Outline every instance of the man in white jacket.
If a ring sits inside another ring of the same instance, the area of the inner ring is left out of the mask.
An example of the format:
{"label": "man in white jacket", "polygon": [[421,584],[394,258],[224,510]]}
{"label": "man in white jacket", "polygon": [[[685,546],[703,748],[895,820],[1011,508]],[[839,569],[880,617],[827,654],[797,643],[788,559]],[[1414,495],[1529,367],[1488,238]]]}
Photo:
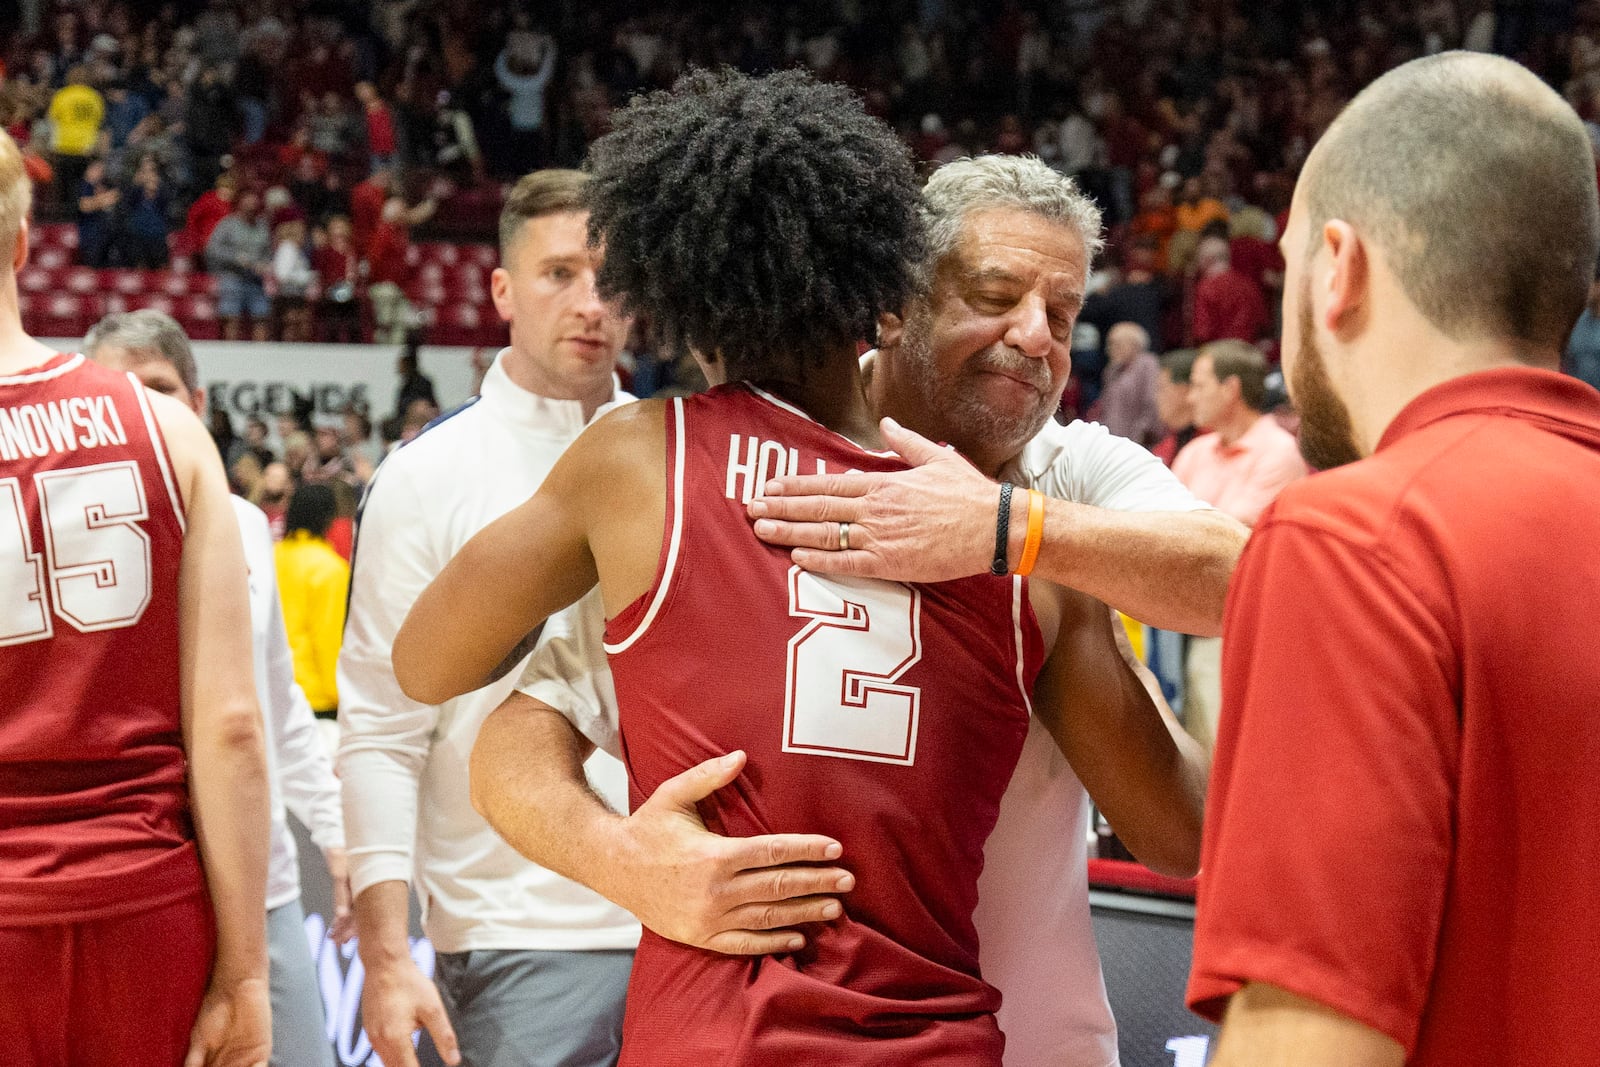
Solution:
{"label": "man in white jacket", "polygon": [[[271,833],[266,900],[274,1067],[334,1067],[315,967],[305,930],[297,850],[286,816],[291,811],[310,830],[313,841],[323,852],[334,887],[336,914],[328,935],[341,944],[353,931],[338,784],[308,703],[294,678],[274,572],[272,540],[264,512],[236,496],[231,498],[240,526],[248,570],[254,677],[264,720],[270,795]],[[180,325],[162,312],[147,309],[107,316],[90,331],[84,342],[85,354],[97,362],[134,373],[147,388],[173,397],[205,417],[205,398],[189,342]]]}
{"label": "man in white jacket", "polygon": [[[389,1067],[415,1067],[412,1032],[425,1025],[446,1062],[483,1067],[588,1067],[614,1063],[620,1046],[623,999],[640,928],[629,914],[587,889],[530,863],[509,848],[472,810],[466,764],[483,719],[509,691],[514,676],[438,706],[423,706],[403,696],[391,668],[391,643],[417,596],[474,533],[532,495],[561,454],[604,405],[632,399],[619,391],[613,368],[630,324],[598,297],[581,195],[586,176],[578,171],[547,170],[527,175],[515,187],[500,220],[501,259],[490,284],[496,309],[510,325],[511,343],[487,370],[480,396],[386,458],[369,488],[359,523],[349,611],[339,666],[341,740],[338,763],[343,784],[361,957],[366,971],[362,1008],[366,1029],[377,1053]],[[409,956],[407,887],[416,889],[426,931],[438,953],[433,986]],[[587,767],[592,784],[616,803],[625,799],[625,776],[618,761],[600,754]]]}

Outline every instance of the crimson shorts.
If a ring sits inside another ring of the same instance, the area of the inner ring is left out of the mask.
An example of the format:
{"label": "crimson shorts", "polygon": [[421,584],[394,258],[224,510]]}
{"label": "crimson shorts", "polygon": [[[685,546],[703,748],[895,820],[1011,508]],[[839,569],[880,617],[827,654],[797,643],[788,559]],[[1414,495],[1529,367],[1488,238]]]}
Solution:
{"label": "crimson shorts", "polygon": [[210,974],[215,945],[214,921],[208,896],[203,890],[170,904],[131,914],[73,924],[0,927],[0,1055],[9,1067],[180,1067]]}

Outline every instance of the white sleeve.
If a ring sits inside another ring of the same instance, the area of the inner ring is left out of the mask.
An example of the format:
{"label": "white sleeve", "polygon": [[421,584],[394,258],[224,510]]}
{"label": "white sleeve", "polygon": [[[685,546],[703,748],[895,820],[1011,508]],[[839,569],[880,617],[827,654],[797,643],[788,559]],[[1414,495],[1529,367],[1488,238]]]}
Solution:
{"label": "white sleeve", "polygon": [[271,601],[267,635],[265,690],[268,698],[268,713],[273,719],[273,736],[281,794],[287,809],[309,829],[313,841],[320,849],[344,848],[345,840],[339,785],[307,699],[294,679],[292,655],[288,645],[279,597],[275,589]]}
{"label": "white sleeve", "polygon": [[396,454],[370,485],[358,527],[347,619],[336,675],[340,696],[338,769],[342,784],[352,890],[357,895],[376,882],[412,879],[419,787],[438,716],[438,709],[406,698],[395,679],[391,658],[393,640],[414,601],[441,568],[427,531],[430,518]]}
{"label": "white sleeve", "polygon": [[1034,487],[1054,497],[1117,511],[1145,512],[1210,510],[1210,506],[1193,495],[1156,456],[1133,441],[1113,435],[1099,424],[1078,421],[1066,426],[1052,423],[1025,449],[1024,462]]}
{"label": "white sleeve", "polygon": [[558,710],[597,748],[620,760],[622,756],[617,702],[612,674],[603,648],[604,610],[597,588],[572,607],[548,619],[538,645],[518,681],[517,690]]}

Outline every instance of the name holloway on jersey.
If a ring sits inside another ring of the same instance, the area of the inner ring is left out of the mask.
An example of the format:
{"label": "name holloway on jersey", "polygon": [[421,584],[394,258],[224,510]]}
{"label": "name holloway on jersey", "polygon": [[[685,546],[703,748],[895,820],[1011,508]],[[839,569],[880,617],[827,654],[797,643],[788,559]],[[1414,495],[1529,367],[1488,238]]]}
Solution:
{"label": "name holloway on jersey", "polygon": [[78,396],[0,408],[0,458],[11,462],[23,458],[42,458],[52,453],[64,453],[107,446],[126,446],[128,438],[112,398],[108,395]]}
{"label": "name holloway on jersey", "polygon": [[[803,473],[800,450],[773,440],[765,440],[753,435],[731,434],[725,492],[725,498],[747,504],[764,494],[764,487],[769,480]],[[826,460],[815,456],[815,474],[827,474]],[[848,473],[856,473],[854,467]]]}

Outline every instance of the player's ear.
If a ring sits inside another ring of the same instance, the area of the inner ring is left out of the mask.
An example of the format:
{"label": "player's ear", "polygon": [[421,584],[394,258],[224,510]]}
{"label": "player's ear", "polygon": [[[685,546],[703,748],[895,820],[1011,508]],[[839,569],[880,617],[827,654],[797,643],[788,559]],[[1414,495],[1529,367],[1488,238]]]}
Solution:
{"label": "player's ear", "polygon": [[904,329],[904,321],[899,315],[888,312],[882,312],[878,318],[876,336],[876,347],[881,350],[895,348],[902,341]]}
{"label": "player's ear", "polygon": [[26,263],[28,257],[29,243],[29,223],[27,218],[23,217],[20,221],[11,257],[11,263],[14,274],[19,274]]}

